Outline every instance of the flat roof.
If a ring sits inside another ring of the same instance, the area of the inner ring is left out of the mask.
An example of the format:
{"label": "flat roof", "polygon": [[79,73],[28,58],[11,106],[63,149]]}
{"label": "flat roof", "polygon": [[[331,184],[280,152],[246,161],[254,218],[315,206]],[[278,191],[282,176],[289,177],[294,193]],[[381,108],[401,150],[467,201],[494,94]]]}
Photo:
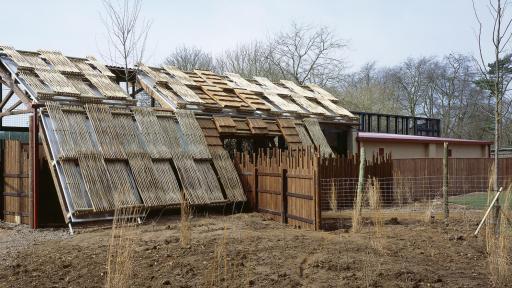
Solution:
{"label": "flat roof", "polygon": [[442,143],[447,142],[450,144],[477,145],[491,145],[494,143],[491,141],[475,140],[464,139],[448,138],[441,137],[419,136],[412,135],[390,134],[385,133],[363,132],[359,132],[357,137],[357,141],[364,142],[387,142],[410,143]]}

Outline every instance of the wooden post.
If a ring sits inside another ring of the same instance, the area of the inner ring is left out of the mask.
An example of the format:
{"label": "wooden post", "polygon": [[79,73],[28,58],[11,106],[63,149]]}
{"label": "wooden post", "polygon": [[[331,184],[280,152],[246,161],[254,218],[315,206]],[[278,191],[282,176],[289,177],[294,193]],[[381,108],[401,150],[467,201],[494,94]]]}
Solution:
{"label": "wooden post", "polygon": [[282,223],[287,223],[287,176],[287,169],[283,169],[282,172],[282,178],[281,201],[282,201],[281,205],[281,209]]}
{"label": "wooden post", "polygon": [[449,215],[448,196],[448,142],[444,142],[443,161],[443,185],[442,189],[443,193],[444,213],[444,219],[448,219]]}
{"label": "wooden post", "polygon": [[34,229],[38,228],[38,218],[39,196],[39,152],[38,133],[39,129],[38,120],[37,113],[38,115],[38,107],[33,108],[33,114],[31,118],[30,145],[31,145],[30,149],[31,173],[31,191],[32,201],[31,205],[32,209],[32,215],[31,227]]}
{"label": "wooden post", "polygon": [[[358,201],[362,201],[362,195],[364,187],[365,173],[365,166],[366,162],[365,155],[365,150],[364,146],[361,146],[360,151],[360,160],[359,169],[358,182],[356,198],[356,203],[361,203]],[[360,207],[357,207],[359,211],[356,212],[361,213],[362,208],[362,204]]]}

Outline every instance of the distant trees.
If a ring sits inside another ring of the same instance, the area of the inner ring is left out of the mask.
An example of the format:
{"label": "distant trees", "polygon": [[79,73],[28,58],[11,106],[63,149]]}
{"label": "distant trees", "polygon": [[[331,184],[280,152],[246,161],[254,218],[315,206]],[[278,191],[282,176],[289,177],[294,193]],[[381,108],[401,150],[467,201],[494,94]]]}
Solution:
{"label": "distant trees", "polygon": [[169,65],[175,66],[182,70],[187,71],[191,71],[195,69],[206,70],[215,70],[214,60],[211,54],[205,52],[199,48],[193,47],[182,46],[177,48],[164,60],[164,64]]}

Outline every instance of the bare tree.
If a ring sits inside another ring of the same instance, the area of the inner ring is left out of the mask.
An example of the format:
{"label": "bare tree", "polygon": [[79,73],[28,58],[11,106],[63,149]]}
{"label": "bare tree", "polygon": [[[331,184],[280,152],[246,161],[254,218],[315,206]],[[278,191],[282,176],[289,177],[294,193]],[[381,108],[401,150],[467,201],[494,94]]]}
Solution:
{"label": "bare tree", "polygon": [[[510,4],[507,0],[489,0],[487,7],[493,19],[492,38],[493,56],[492,65],[489,65],[489,70],[487,63],[484,59],[483,44],[483,26],[473,0],[473,8],[476,19],[478,23],[478,31],[477,36],[479,51],[479,56],[477,61],[482,80],[480,82],[481,86],[486,87],[494,98],[494,166],[494,190],[498,192],[499,162],[499,153],[501,137],[501,127],[504,108],[503,102],[507,94],[508,86],[511,82],[506,80],[506,72],[504,68],[503,61],[510,40],[512,36],[510,28],[512,22],[512,18],[506,14]],[[499,204],[495,206],[494,221],[495,225],[499,220]],[[494,226],[499,228],[499,225]]]}
{"label": "bare tree", "polygon": [[427,95],[431,96],[432,90],[431,92],[432,74],[431,76],[432,68],[433,58],[423,57],[418,59],[410,58],[400,65],[394,68],[391,74],[392,82],[395,86],[396,92],[404,111],[405,111],[412,116],[416,116],[421,103]]}
{"label": "bare tree", "polygon": [[149,31],[151,26],[151,22],[141,17],[141,0],[103,0],[103,4],[104,10],[102,14],[102,20],[107,32],[108,46],[107,47],[109,61],[114,64],[124,68],[124,79],[126,92],[129,93],[129,79],[133,76],[130,72],[130,67],[133,67],[142,60],[144,54]]}
{"label": "bare tree", "polygon": [[164,64],[169,65],[175,66],[180,69],[186,71],[191,71],[195,69],[206,70],[215,70],[214,60],[211,54],[204,51],[197,47],[182,46],[177,48],[164,60]]}
{"label": "bare tree", "polygon": [[216,67],[220,73],[227,72],[231,72],[239,74],[244,77],[249,78],[256,76],[263,76],[275,81],[279,80],[279,76],[280,74],[277,68],[270,60],[269,55],[270,51],[268,43],[266,43],[259,41],[255,41],[250,43],[240,45],[233,49],[224,51],[216,60]]}
{"label": "bare tree", "polygon": [[337,38],[329,28],[325,27],[316,28],[303,25],[299,25],[294,23],[289,31],[279,33],[269,41],[269,59],[279,71],[282,78],[291,79],[300,84],[308,83],[315,83],[324,86],[332,86],[337,84],[341,79],[344,66],[344,62],[341,56],[341,52],[346,46],[345,42]]}

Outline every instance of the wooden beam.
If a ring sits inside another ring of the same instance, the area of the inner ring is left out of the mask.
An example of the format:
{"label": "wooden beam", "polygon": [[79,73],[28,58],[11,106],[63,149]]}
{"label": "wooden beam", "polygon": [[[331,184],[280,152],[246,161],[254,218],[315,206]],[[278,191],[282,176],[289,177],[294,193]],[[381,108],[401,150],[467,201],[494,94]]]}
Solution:
{"label": "wooden beam", "polygon": [[6,110],[6,112],[10,112],[17,108],[18,107],[23,103],[21,99],[16,102],[10,107]]}
{"label": "wooden beam", "polygon": [[0,111],[2,111],[4,107],[10,99],[14,94],[14,91],[12,90],[10,90],[5,97],[5,99],[4,97],[0,103]]}
{"label": "wooden beam", "polygon": [[18,110],[6,112],[1,112],[0,114],[0,118],[7,116],[17,115],[22,114],[27,114],[32,112],[32,110],[30,109],[25,109],[23,110]]}
{"label": "wooden beam", "polygon": [[29,106],[32,104],[32,101],[21,88],[19,88],[14,79],[10,74],[3,66],[4,65],[0,65],[0,78],[4,81],[4,85],[8,86],[18,97],[21,101]]}

